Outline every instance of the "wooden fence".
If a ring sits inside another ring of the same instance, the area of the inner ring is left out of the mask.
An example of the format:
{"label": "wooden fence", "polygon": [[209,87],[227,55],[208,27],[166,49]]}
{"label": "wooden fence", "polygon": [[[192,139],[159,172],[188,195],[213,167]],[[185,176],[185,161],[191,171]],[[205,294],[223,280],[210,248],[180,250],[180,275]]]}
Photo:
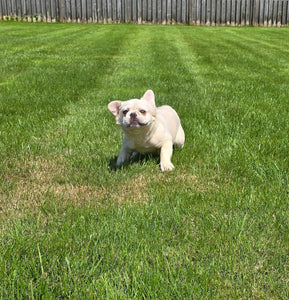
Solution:
{"label": "wooden fence", "polygon": [[27,21],[32,22],[40,21],[47,22],[54,22],[58,21],[62,22],[97,23],[137,23],[174,24],[178,23],[196,25],[227,25],[238,26],[243,25],[266,26],[289,26],[289,0],[0,0],[0,20],[6,20],[10,19]]}

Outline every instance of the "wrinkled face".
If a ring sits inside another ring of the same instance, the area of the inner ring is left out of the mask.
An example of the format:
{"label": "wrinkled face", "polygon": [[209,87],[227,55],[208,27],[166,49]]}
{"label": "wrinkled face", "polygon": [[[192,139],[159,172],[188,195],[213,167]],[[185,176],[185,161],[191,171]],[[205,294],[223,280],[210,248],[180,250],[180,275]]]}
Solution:
{"label": "wrinkled face", "polygon": [[108,104],[108,108],[115,117],[117,125],[122,125],[123,129],[138,128],[144,127],[150,124],[155,119],[156,115],[155,97],[153,91],[148,90],[141,99],[134,99],[122,102],[123,101],[113,101]]}
{"label": "wrinkled face", "polygon": [[145,126],[151,123],[153,117],[152,113],[152,109],[150,105],[145,101],[143,100],[133,99],[122,103],[120,107],[119,116],[119,124],[125,127],[130,128],[136,128],[140,127]]}

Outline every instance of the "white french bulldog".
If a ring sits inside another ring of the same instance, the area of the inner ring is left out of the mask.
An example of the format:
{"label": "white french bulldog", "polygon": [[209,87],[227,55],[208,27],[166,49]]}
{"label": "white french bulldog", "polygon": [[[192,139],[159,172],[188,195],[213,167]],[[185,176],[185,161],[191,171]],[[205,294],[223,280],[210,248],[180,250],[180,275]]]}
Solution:
{"label": "white french bulldog", "polygon": [[141,99],[133,99],[126,101],[113,101],[108,104],[108,108],[115,117],[117,124],[121,126],[125,134],[122,147],[117,158],[117,166],[119,166],[129,159],[130,155],[134,152],[138,152],[143,154],[148,153],[160,153],[160,165],[161,171],[173,170],[174,167],[171,161],[171,157],[173,152],[173,144],[181,148],[184,146],[185,139],[185,135],[178,116],[174,109],[167,105],[159,107],[155,107],[155,97],[153,91],[148,90]]}

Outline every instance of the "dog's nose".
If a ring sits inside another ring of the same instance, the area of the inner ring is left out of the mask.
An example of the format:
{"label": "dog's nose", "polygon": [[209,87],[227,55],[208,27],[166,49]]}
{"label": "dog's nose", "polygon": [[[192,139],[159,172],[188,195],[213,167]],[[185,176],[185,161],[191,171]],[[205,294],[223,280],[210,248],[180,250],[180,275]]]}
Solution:
{"label": "dog's nose", "polygon": [[130,116],[131,119],[136,119],[137,115],[136,113],[131,113]]}

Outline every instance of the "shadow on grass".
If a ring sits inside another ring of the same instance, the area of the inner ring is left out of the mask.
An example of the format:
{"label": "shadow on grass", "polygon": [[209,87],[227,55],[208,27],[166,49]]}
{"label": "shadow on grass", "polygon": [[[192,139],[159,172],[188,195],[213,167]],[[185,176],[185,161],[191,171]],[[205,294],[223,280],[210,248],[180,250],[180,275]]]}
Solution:
{"label": "shadow on grass", "polygon": [[155,154],[156,155],[150,154],[145,154],[137,153],[133,155],[132,156],[128,161],[127,161],[120,166],[117,166],[116,164],[117,160],[117,156],[114,157],[110,159],[109,163],[110,171],[112,172],[117,171],[117,170],[122,168],[126,168],[130,165],[132,165],[136,164],[141,165],[149,162],[150,161],[154,161],[156,165],[159,165],[160,161],[160,159],[159,155]]}

